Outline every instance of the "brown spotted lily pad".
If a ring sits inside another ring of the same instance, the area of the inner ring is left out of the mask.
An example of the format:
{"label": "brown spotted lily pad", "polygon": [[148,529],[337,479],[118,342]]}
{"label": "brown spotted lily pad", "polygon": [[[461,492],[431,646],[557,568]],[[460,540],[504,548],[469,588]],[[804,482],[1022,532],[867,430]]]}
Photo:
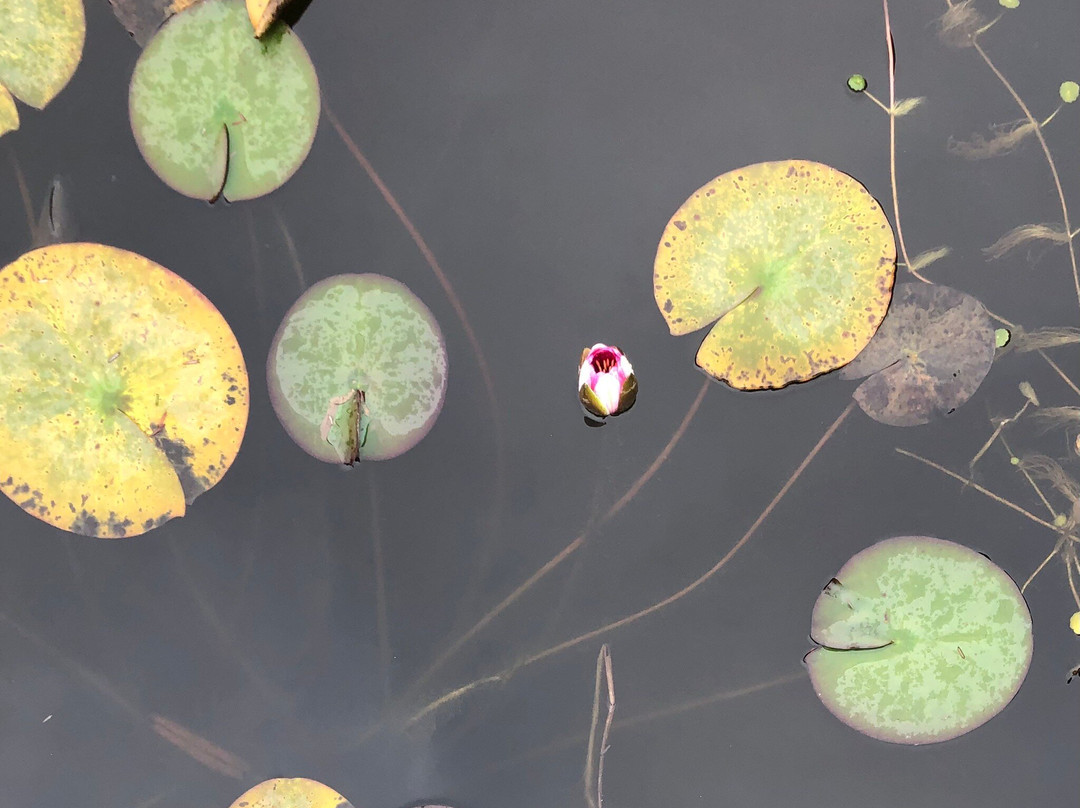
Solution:
{"label": "brown spotted lily pad", "polygon": [[892,426],[911,426],[925,424],[937,417],[950,414],[973,395],[989,371],[994,358],[996,346],[995,328],[984,306],[975,298],[950,287],[920,283],[905,283],[897,286],[891,308],[880,329],[863,352],[840,373],[846,379],[868,377],[853,394],[860,407],[875,420]]}
{"label": "brown spotted lily pad", "polygon": [[708,375],[744,390],[778,388],[814,377],[846,364],[862,350],[876,331],[888,307],[894,279],[896,254],[892,230],[879,204],[857,180],[829,166],[800,159],[751,165],[722,175],[696,191],[672,217],[661,238],[654,265],[654,295],[672,335],[688,334],[716,321],[697,353],[697,363]]}
{"label": "brown spotted lily pad", "polygon": [[186,505],[219,481],[236,456],[247,423],[249,382],[240,348],[223,316],[199,291],[170,271],[137,254],[104,245],[77,243],[53,245],[29,252],[0,271],[0,439],[0,490],[29,513],[61,529],[109,539],[140,534],[185,513]]}
{"label": "brown spotted lily pad", "polygon": [[813,611],[811,637],[819,645],[805,657],[811,679],[820,700],[839,720],[872,737],[897,743],[918,744],[948,740],[976,728],[1000,712],[1016,694],[1026,676],[1032,655],[1032,620],[1024,599],[1012,578],[982,554],[953,542],[925,536],[905,536],[881,541],[850,558],[819,596]]}
{"label": "brown spotted lily pad", "polygon": [[352,804],[340,794],[322,783],[304,778],[277,778],[264,781],[253,787],[239,797],[231,804],[230,808],[353,808]]}

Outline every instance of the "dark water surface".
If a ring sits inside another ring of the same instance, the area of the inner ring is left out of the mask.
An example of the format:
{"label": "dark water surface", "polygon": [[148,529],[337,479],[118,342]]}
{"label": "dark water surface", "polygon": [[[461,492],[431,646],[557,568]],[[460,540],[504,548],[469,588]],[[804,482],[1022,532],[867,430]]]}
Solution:
{"label": "dark water surface", "polygon": [[[1018,381],[1030,380],[1046,405],[1076,405],[1075,397],[1034,354],[1002,358],[974,399],[942,424],[889,429],[854,411],[751,540],[715,578],[657,613],[526,666],[403,727],[409,716],[443,694],[671,595],[717,562],[740,537],[848,402],[855,385],[830,376],[775,394],[737,394],[715,383],[668,461],[623,511],[417,688],[411,685],[450,642],[603,514],[645,470],[672,436],[703,382],[692,361],[700,337],[671,338],[652,299],[651,262],[666,219],[695,188],[724,171],[758,161],[797,157],[825,162],[856,176],[882,201],[890,199],[887,116],[843,85],[858,70],[887,98],[882,12],[877,2],[794,3],[787,0],[314,1],[297,28],[317,67],[325,100],[411,216],[457,290],[490,365],[499,408],[494,415],[464,329],[419,250],[324,116],[310,157],[286,186],[256,202],[211,206],[174,194],[142,162],[128,127],[125,90],[139,51],[100,0],[88,0],[87,50],[74,80],[45,112],[22,109],[23,127],[0,143],[0,258],[6,264],[31,243],[8,156],[15,154],[38,204],[54,174],[64,177],[81,238],[134,250],[176,271],[206,293],[232,325],[249,363],[253,403],[246,439],[232,470],[182,518],[140,538],[108,542],[63,534],[0,501],[0,805],[221,808],[266,776],[311,776],[337,788],[359,808],[398,808],[427,800],[474,808],[579,806],[598,646],[611,643],[618,707],[604,778],[609,808],[692,805],[906,806],[1075,805],[1080,791],[1080,686],[1064,679],[1080,657],[1063,566],[1055,561],[1026,592],[1035,623],[1035,661],[1015,701],[988,725],[949,743],[909,749],[869,739],[841,724],[817,700],[802,669],[813,600],[849,555],[884,537],[925,532],[982,550],[1021,582],[1053,547],[1055,534],[893,450],[899,445],[962,471],[990,432],[990,419],[1019,408]],[[927,272],[1028,327],[1079,322],[1065,250],[1039,245],[989,264],[980,250],[1016,224],[1060,221],[1058,202],[1036,141],[994,161],[968,163],[946,152],[946,143],[1021,114],[974,51],[944,48],[931,25],[944,3],[894,3],[900,96],[926,95],[924,107],[898,121],[901,213],[911,253],[945,244],[954,252]],[[451,376],[446,406],[430,436],[401,458],[347,472],[310,460],[281,430],[266,398],[263,362],[277,323],[301,290],[278,219],[291,235],[307,284],[340,272],[381,272],[407,283],[433,310],[447,337]],[[1059,81],[1080,78],[1079,11],[1071,1],[1024,2],[982,40],[1038,116],[1055,109]],[[642,386],[636,408],[600,430],[584,427],[574,388],[580,349],[601,340],[626,349]],[[1078,109],[1066,108],[1046,131],[1070,198],[1080,198]],[[979,465],[979,481],[1043,516],[1039,501],[995,446]],[[236,756],[211,769],[177,746],[176,724]],[[380,663],[376,545],[385,571],[388,665]],[[1064,457],[1069,449],[1061,432],[1042,440],[1019,426],[1011,441]],[[708,705],[693,701],[788,676],[788,682]],[[1080,369],[1075,346],[1054,353],[1074,378]]]}

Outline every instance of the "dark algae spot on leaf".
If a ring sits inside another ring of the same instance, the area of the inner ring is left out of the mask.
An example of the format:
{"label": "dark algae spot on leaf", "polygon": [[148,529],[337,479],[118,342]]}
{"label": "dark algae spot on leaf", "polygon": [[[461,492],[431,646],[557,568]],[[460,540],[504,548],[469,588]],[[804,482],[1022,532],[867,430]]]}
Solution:
{"label": "dark algae spot on leaf", "polygon": [[871,342],[840,374],[845,379],[868,377],[852,394],[862,409],[876,421],[895,426],[920,425],[953,412],[973,395],[989,371],[994,359],[996,342],[994,325],[982,304],[970,295],[945,286],[920,283],[905,283],[897,286],[889,313]]}
{"label": "dark algae spot on leaf", "polygon": [[[186,502],[190,504],[197,496],[207,490],[210,486],[210,482],[206,477],[196,475],[192,465],[194,454],[183,442],[169,439],[164,428],[153,436],[154,443],[164,452],[165,456],[176,472],[183,490]],[[211,471],[215,467],[210,466]]]}

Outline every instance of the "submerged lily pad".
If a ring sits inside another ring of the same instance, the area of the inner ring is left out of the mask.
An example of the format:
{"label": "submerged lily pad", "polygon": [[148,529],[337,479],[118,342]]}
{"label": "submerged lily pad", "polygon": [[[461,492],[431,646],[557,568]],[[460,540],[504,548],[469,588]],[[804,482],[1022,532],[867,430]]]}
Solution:
{"label": "submerged lily pad", "polygon": [[282,425],[300,447],[322,461],[351,463],[361,459],[381,460],[396,457],[416,445],[432,427],[443,405],[447,380],[447,355],[441,330],[428,308],[403,284],[378,274],[345,274],[327,278],[308,289],[288,311],[274,338],[267,361],[268,384],[273,405]]}
{"label": "submerged lily pad", "polygon": [[728,172],[696,191],[672,217],[661,238],[654,265],[654,295],[673,335],[687,334],[718,320],[697,352],[697,364],[708,374],[741,390],[776,388],[809,379],[846,364],[862,350],[877,329],[888,307],[894,278],[896,253],[892,230],[879,204],[857,180],[829,166],[809,161],[791,160],[757,164]]}
{"label": "submerged lily pad", "polygon": [[963,292],[942,285],[919,283],[904,283],[897,286],[891,308],[878,332],[859,356],[840,372],[844,380],[869,376],[852,394],[864,412],[879,422],[896,426],[924,425],[937,417],[952,413],[975,393],[992,366],[996,348],[995,328],[985,308],[978,300]]}
{"label": "submerged lily pad", "polygon": [[276,778],[264,781],[253,787],[235,800],[229,808],[353,808],[352,804],[340,794],[322,783],[304,778]]}
{"label": "submerged lily pad", "polygon": [[170,17],[184,10],[200,0],[108,0],[117,19],[131,35],[140,47],[145,47],[164,22]]}
{"label": "submerged lily pad", "polygon": [[813,611],[811,638],[820,645],[805,657],[814,689],[827,708],[843,722],[874,738],[898,743],[917,744],[947,740],[980,726],[1002,710],[1015,695],[1026,676],[1032,654],[1032,622],[1026,603],[1012,579],[985,556],[954,542],[922,536],[893,538],[878,543],[851,557],[818,598]]}
{"label": "submerged lily pad", "polygon": [[217,483],[235,459],[245,429],[248,410],[247,376],[240,348],[222,315],[195,288],[168,270],[136,254],[101,244],[57,244],[32,251],[0,271],[0,379],[0,490],[32,515],[66,531],[109,538],[137,535],[185,513],[186,504]]}
{"label": "submerged lily pad", "polygon": [[221,195],[230,200],[249,199],[266,194],[283,184],[305,159],[314,138],[320,107],[319,88],[314,68],[301,42],[286,25],[277,25],[260,40],[254,39],[243,0],[205,0],[168,19],[144,50],[132,76],[129,105],[132,129],[143,157],[164,182],[185,195],[212,201]]}
{"label": "submerged lily pad", "polygon": [[85,22],[83,0],[3,0],[0,4],[0,134],[18,127],[18,118],[11,95],[36,108],[42,109],[64,88],[74,73],[81,59],[85,35]]}

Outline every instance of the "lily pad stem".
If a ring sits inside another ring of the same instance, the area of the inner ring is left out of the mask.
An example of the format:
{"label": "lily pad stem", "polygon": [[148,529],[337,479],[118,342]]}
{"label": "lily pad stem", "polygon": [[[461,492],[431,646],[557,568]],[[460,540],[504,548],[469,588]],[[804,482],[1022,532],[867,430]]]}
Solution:
{"label": "lily pad stem", "polygon": [[832,423],[749,528],[719,561],[693,581],[669,596],[645,608],[524,658],[512,666],[497,674],[480,679],[451,691],[425,706],[408,720],[406,725],[412,725],[435,709],[484,683],[491,681],[505,681],[522,669],[542,660],[648,616],[685,597],[717,574],[727,563],[753,536],[828,441],[832,437],[855,407],[856,403],[853,399]]}
{"label": "lily pad stem", "polygon": [[[1035,118],[1027,105],[1010,82],[991,59],[980,43],[977,34],[972,39],[972,46],[1019,107],[1029,123],[1034,127],[1034,132],[1040,144],[1049,168],[1060,205],[1065,233],[1072,232],[1067,204],[1057,167],[1042,130],[1042,126]],[[1067,243],[1073,280],[1078,303],[1080,306],[1080,270],[1077,259],[1075,246],[1071,238]]]}
{"label": "lily pad stem", "polygon": [[534,573],[498,604],[481,617],[476,623],[453,642],[409,687],[408,693],[414,693],[449,659],[474,636],[538,582],[579,549],[592,531],[597,530],[616,515],[641,489],[654,475],[667,459],[686,431],[699,408],[712,381],[706,380],[702,385],[679,425],[665,446],[649,466],[627,490],[607,511],[604,515],[567,545]]}

